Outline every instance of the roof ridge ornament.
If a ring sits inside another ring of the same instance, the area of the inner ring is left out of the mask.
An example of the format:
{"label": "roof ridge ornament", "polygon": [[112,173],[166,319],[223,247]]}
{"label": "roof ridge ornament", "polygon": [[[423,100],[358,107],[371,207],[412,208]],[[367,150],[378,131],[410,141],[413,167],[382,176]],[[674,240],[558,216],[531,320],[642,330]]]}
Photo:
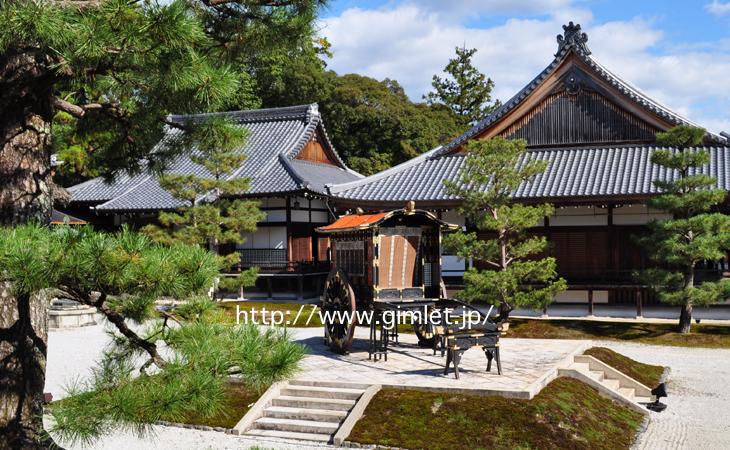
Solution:
{"label": "roof ridge ornament", "polygon": [[582,32],[580,24],[574,24],[571,20],[568,25],[563,25],[564,33],[557,35],[558,49],[557,53],[555,55],[556,57],[562,53],[572,48],[580,54],[587,56],[591,54],[591,52],[587,46],[588,37],[586,33]]}

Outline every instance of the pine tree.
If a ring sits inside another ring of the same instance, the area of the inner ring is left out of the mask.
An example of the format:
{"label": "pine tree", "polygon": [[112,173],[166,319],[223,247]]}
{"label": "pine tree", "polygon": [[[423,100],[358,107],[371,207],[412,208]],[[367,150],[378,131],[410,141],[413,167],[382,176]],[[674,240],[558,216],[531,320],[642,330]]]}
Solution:
{"label": "pine tree", "polygon": [[494,82],[475,67],[471,60],[477,49],[468,49],[464,47],[455,47],[456,57],[449,60],[444,70],[447,76],[443,78],[437,75],[433,75],[432,84],[433,90],[423,97],[431,104],[443,104],[461,117],[465,126],[471,125],[485,117],[500,105],[499,101],[492,102],[491,98]]}
{"label": "pine tree", "polygon": [[[111,347],[107,349],[89,381],[72,387],[67,398],[47,407],[54,421],[48,432],[68,443],[90,444],[97,438],[119,429],[142,432],[163,417],[180,418],[191,412],[208,416],[219,412],[224,405],[223,388],[228,377],[238,374],[251,389],[259,389],[292,374],[303,354],[303,348],[275,330],[261,332],[255,325],[230,327],[220,319],[221,310],[205,295],[219,271],[215,255],[198,246],[154,244],[145,236],[125,229],[115,234],[100,233],[87,228],[76,229],[64,226],[51,229],[28,224],[14,229],[0,228],[0,272],[4,277],[3,287],[20,302],[31,304],[28,297],[52,294],[96,308],[116,329]],[[45,364],[45,344],[32,330],[30,319],[44,320],[45,312],[43,308],[23,316],[7,337],[9,341],[18,337],[20,351],[8,352],[3,347],[4,375],[0,414],[3,444],[11,448],[47,448],[51,443],[43,428],[43,372]],[[170,296],[188,302],[183,306],[160,314],[155,308],[155,300],[161,296]],[[27,396],[26,383],[41,381],[40,391]],[[0,320],[8,321],[13,318],[4,315]],[[162,353],[161,345],[171,350]]]}
{"label": "pine tree", "polygon": [[[233,176],[245,161],[245,155],[240,150],[246,140],[247,130],[232,123],[223,116],[214,116],[184,134],[164,140],[162,145],[166,148],[180,147],[184,150],[172,150],[176,153],[187,152],[193,162],[205,168],[209,172],[206,176],[171,174],[165,174],[159,177],[160,185],[175,198],[187,204],[175,211],[159,212],[158,223],[145,226],[142,231],[156,241],[170,245],[181,243],[209,248],[220,253],[222,245],[244,243],[244,233],[254,232],[258,222],[264,219],[264,215],[258,208],[258,202],[230,198],[249,189],[250,179]],[[227,290],[250,286],[255,282],[257,270],[252,268],[234,279],[225,278],[223,287]],[[228,270],[239,262],[239,255],[236,251],[221,255],[220,263],[223,270]]]}
{"label": "pine tree", "polygon": [[[305,29],[308,33],[321,0],[178,0],[168,1],[89,0],[0,0],[0,115],[0,225],[15,225],[30,222],[48,223],[54,201],[68,199],[68,195],[53,183],[50,157],[53,138],[51,123],[58,112],[66,114],[66,133],[84,145],[82,158],[92,171],[111,176],[123,170],[133,172],[144,170],[161,171],[174,156],[174,152],[152,152],[154,145],[162,139],[164,127],[181,128],[187,133],[196,127],[167,121],[168,115],[256,106],[252,75],[237,65],[263,54],[281,42],[295,42]],[[0,295],[0,310],[7,321],[0,326],[0,332],[12,335],[2,350],[23,353],[29,367],[45,367],[45,318],[32,312],[45,310],[44,296],[27,295],[12,277],[12,295]],[[34,415],[14,416],[11,410],[15,400],[2,398],[0,428],[14,427],[26,448],[39,448],[40,420]],[[24,384],[16,386],[5,371],[0,371],[0,384],[14,385],[22,398],[35,402],[42,396],[45,375],[41,369],[25,372]],[[226,133],[227,124],[220,122],[218,136]],[[25,352],[28,337],[36,348]],[[92,278],[92,268],[84,268]],[[32,249],[36,244],[25,242]]]}
{"label": "pine tree", "polygon": [[508,321],[509,313],[516,307],[526,307],[540,309],[551,303],[555,295],[567,287],[565,280],[557,276],[555,258],[540,256],[548,246],[546,238],[529,235],[528,230],[553,213],[552,204],[526,205],[514,202],[512,195],[522,183],[527,183],[546,169],[546,161],[531,160],[526,153],[526,142],[522,140],[508,140],[499,136],[488,140],[472,141],[467,145],[467,155],[458,181],[445,181],[447,191],[461,199],[460,212],[477,231],[466,232],[462,231],[446,236],[444,241],[447,251],[466,259],[485,264],[489,269],[468,268],[464,276],[465,289],[459,294],[467,301],[484,301],[498,306],[500,321]]}
{"label": "pine tree", "polygon": [[706,130],[682,125],[657,135],[657,141],[668,148],[655,150],[651,158],[652,163],[665,169],[675,177],[668,180],[655,180],[654,185],[663,193],[649,201],[649,206],[672,214],[672,219],[652,221],[649,225],[649,234],[638,239],[658,267],[646,271],[639,276],[657,291],[662,302],[681,307],[679,326],[681,333],[690,333],[693,307],[712,304],[727,298],[730,293],[730,280],[698,279],[698,265],[704,262],[715,262],[725,259],[730,248],[730,217],[713,209],[726,199],[726,191],[714,188],[717,180],[700,172],[710,162],[710,154],[706,149],[696,147],[702,144]]}

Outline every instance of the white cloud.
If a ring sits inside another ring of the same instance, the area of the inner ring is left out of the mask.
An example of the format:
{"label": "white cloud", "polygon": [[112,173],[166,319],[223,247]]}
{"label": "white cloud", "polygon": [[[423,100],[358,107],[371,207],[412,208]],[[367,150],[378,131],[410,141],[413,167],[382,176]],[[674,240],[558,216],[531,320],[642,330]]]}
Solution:
{"label": "white cloud", "polygon": [[449,1],[439,0],[418,0],[418,6],[428,11],[437,13],[443,17],[459,17],[488,16],[508,14],[544,14],[570,6],[571,0],[453,0]]}
{"label": "white cloud", "polygon": [[[388,77],[397,79],[412,98],[418,99],[429,90],[432,75],[442,71],[449,58],[453,56],[455,47],[464,45],[479,48],[474,60],[478,68],[495,80],[497,97],[504,98],[511,96],[549,63],[557,47],[555,37],[561,29],[562,19],[546,20],[511,19],[499,26],[486,29],[470,28],[455,24],[444,24],[437,13],[421,9],[411,4],[392,9],[372,10],[348,9],[342,15],[324,20],[322,33],[333,45],[334,56],[329,66],[340,73],[356,72],[380,79]],[[582,18],[590,18],[588,14],[581,12]]]}
{"label": "white cloud", "polygon": [[[415,101],[431,89],[432,74],[440,73],[457,46],[477,47],[474,64],[495,81],[495,97],[506,101],[550,63],[557,48],[555,36],[562,31],[561,25],[571,20],[582,24],[589,37],[589,45],[595,58],[612,71],[659,101],[714,131],[730,130],[730,53],[724,45],[719,47],[705,46],[699,48],[677,47],[662,51],[664,35],[654,22],[639,18],[605,23],[593,23],[591,11],[572,7],[562,0],[546,0],[539,2],[544,5],[551,3],[558,6],[550,14],[531,19],[521,18],[506,20],[494,26],[483,28],[467,27],[459,21],[445,20],[438,10],[418,3],[373,10],[354,8],[323,21],[322,33],[332,43],[334,55],[328,66],[340,73],[359,73],[379,79],[390,78],[398,80]],[[465,0],[454,2],[458,7],[473,3]],[[494,0],[486,3],[507,5],[506,1]],[[428,4],[442,2],[426,0]]]}
{"label": "white cloud", "polygon": [[721,16],[730,13],[730,2],[722,2],[718,0],[713,0],[713,2],[705,5],[705,9],[712,14],[717,16]]}

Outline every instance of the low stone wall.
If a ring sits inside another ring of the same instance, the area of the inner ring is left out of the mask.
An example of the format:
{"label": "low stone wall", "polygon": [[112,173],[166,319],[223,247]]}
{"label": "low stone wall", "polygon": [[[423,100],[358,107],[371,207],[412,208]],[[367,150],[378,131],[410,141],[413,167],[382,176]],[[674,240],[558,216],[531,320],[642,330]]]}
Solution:
{"label": "low stone wall", "polygon": [[71,328],[95,325],[97,324],[95,316],[97,313],[96,308],[84,305],[75,305],[73,306],[67,306],[57,307],[51,306],[48,310],[48,325],[50,329],[58,329]]}

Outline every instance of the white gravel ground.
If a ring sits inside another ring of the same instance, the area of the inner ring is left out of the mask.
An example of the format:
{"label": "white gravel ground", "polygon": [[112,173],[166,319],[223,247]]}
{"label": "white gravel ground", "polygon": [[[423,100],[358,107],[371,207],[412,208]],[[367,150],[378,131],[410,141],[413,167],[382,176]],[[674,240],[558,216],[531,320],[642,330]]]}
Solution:
{"label": "white gravel ground", "polygon": [[635,446],[637,450],[664,449],[690,449],[715,450],[730,449],[730,372],[730,350],[710,349],[698,349],[609,342],[596,342],[595,345],[605,346],[636,360],[651,364],[668,366],[672,369],[667,383],[668,397],[661,401],[669,406],[663,413],[652,413],[651,420],[645,432],[640,435]]}
{"label": "white gravel ground", "polygon": [[[212,431],[203,431],[163,426],[153,426],[148,435],[142,437],[126,432],[118,432],[92,445],[93,450],[160,450],[164,449],[187,450],[222,449],[247,449],[252,447],[268,449],[304,450],[332,448],[334,447],[318,444],[295,444],[273,439],[269,440],[253,439]],[[65,397],[65,387],[77,380],[83,380],[89,376],[90,370],[109,341],[103,326],[98,325],[73,329],[59,330],[52,330],[49,334],[48,358],[45,391],[52,393],[55,400]],[[69,450],[90,448],[77,445],[64,445]]]}
{"label": "white gravel ground", "polygon": [[[664,413],[652,414],[652,419],[646,431],[640,436],[635,446],[636,450],[667,449],[730,449],[730,350],[694,349],[608,342],[595,342],[595,345],[606,346],[639,361],[668,366],[672,369],[668,384],[669,398],[662,400],[670,406]],[[265,441],[250,439],[218,432],[209,432],[172,427],[154,426],[152,435],[140,438],[128,433],[116,433],[92,446],[98,450],[137,449],[141,450],[234,449],[251,448],[312,449],[333,448],[328,446],[295,444],[275,440]],[[108,339],[101,325],[70,330],[50,332],[46,388],[57,399],[64,397],[63,387],[72,380],[87,377],[94,362],[99,356]],[[69,449],[82,449],[69,445]]]}

